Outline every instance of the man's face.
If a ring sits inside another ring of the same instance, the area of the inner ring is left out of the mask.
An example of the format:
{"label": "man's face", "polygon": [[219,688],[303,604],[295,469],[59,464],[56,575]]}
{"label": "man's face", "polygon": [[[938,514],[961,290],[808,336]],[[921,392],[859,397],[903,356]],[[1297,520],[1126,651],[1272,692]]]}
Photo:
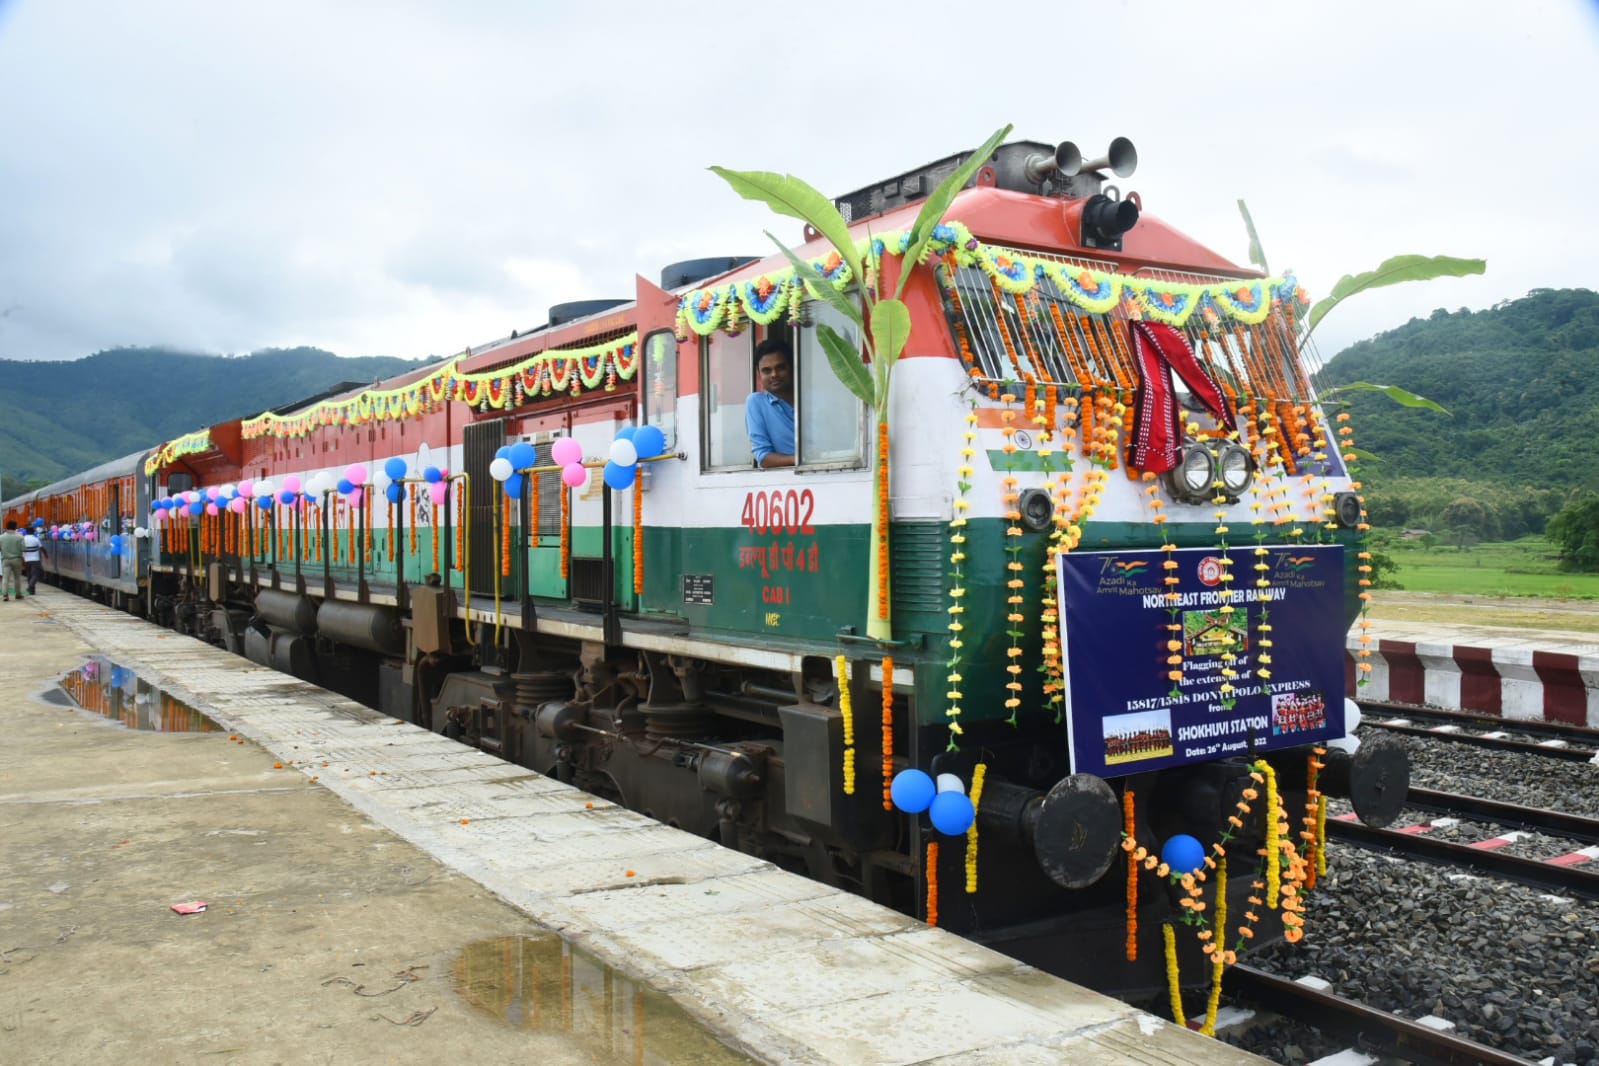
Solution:
{"label": "man's face", "polygon": [[787,395],[791,389],[791,367],[788,359],[778,353],[769,353],[761,358],[757,368],[760,383],[763,390],[774,395]]}

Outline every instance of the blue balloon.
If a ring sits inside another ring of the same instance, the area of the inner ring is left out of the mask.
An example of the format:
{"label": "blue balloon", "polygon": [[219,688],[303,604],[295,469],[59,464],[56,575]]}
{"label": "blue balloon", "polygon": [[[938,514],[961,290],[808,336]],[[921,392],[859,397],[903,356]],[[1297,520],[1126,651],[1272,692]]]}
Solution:
{"label": "blue balloon", "polygon": [[524,475],[517,473],[513,473],[502,483],[505,494],[509,499],[521,499],[525,481]]}
{"label": "blue balloon", "polygon": [[403,499],[403,485],[392,481],[387,487],[385,491],[389,501],[396,504],[401,503]]}
{"label": "blue balloon", "polygon": [[112,554],[121,554],[123,546],[122,537],[119,535],[113,535],[110,539],[109,543]]}
{"label": "blue balloon", "polygon": [[1161,849],[1161,861],[1167,865],[1174,874],[1194,873],[1204,865],[1205,849],[1199,840],[1189,834],[1176,834],[1166,840]]}
{"label": "blue balloon", "polygon": [[603,476],[605,483],[612,489],[621,490],[629,488],[633,483],[636,468],[632,466],[621,466],[613,461],[608,461],[605,466]]}
{"label": "blue balloon", "polygon": [[33,524],[35,528],[43,528],[45,524],[44,519],[40,518],[36,518]]}
{"label": "blue balloon", "polygon": [[658,427],[651,425],[646,425],[638,428],[632,439],[640,459],[652,458],[663,453],[665,449],[665,439],[663,431]]}
{"label": "blue balloon", "polygon": [[188,505],[189,514],[197,516],[203,514],[205,507],[205,503],[200,501],[195,501]]}
{"label": "blue balloon", "polygon": [[268,496],[258,496],[254,500],[260,508],[265,511],[271,509],[273,505],[273,498]]}
{"label": "blue balloon", "polygon": [[494,458],[509,458],[511,451],[511,446],[507,445],[497,449],[494,455]]}
{"label": "blue balloon", "polygon": [[283,489],[278,494],[278,499],[280,503],[287,505],[294,503],[296,494],[293,490]]}
{"label": "blue balloon", "polygon": [[423,472],[424,479],[429,483],[436,483],[440,481],[442,477],[442,471],[438,468],[434,466],[428,466]]}
{"label": "blue balloon", "polygon": [[635,426],[624,426],[617,431],[615,435],[615,440],[626,440],[633,441],[637,432],[639,427]]}
{"label": "blue balloon", "polygon": [[536,450],[532,444],[523,441],[510,446],[507,457],[510,461],[514,469],[523,470],[533,467],[536,463]]}
{"label": "blue balloon", "polygon": [[930,817],[935,829],[946,835],[955,836],[965,834],[975,820],[975,810],[969,798],[963,793],[955,791],[946,791],[938,794],[932,801],[929,811]]}
{"label": "blue balloon", "polygon": [[933,778],[920,769],[905,769],[895,776],[891,785],[891,797],[895,806],[906,813],[918,814],[928,809],[934,799],[936,792],[936,786]]}
{"label": "blue balloon", "polygon": [[342,495],[347,495],[354,491],[355,485],[346,478],[342,478],[337,481],[336,486],[338,492]]}
{"label": "blue balloon", "polygon": [[392,457],[385,462],[384,469],[388,477],[393,480],[398,480],[404,477],[408,468],[405,460],[398,457]]}

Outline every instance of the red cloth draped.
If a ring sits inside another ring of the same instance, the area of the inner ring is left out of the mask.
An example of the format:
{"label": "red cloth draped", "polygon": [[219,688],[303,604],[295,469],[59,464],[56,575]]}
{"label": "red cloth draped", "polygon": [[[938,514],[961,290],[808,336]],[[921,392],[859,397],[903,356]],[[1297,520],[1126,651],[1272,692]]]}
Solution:
{"label": "red cloth draped", "polygon": [[1144,321],[1129,321],[1134,357],[1142,380],[1136,402],[1133,440],[1129,444],[1129,464],[1141,470],[1161,473],[1176,467],[1183,438],[1182,415],[1174,392],[1171,374],[1174,369],[1195,396],[1225,427],[1236,428],[1234,418],[1217,383],[1198,361],[1184,333],[1168,325]]}

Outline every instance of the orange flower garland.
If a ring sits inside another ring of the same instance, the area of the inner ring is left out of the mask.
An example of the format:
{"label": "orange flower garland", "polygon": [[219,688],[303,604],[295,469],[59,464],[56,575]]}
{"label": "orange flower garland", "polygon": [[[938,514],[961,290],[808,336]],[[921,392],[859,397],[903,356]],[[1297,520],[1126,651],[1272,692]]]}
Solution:
{"label": "orange flower garland", "polygon": [[418,550],[417,528],[418,524],[418,500],[419,486],[412,484],[409,501],[409,554],[416,555]]}
{"label": "orange flower garland", "polygon": [[373,530],[371,492],[369,488],[364,490],[362,503],[364,519],[364,533],[363,554],[364,560],[368,563],[372,562],[373,544]]}
{"label": "orange flower garland", "polygon": [[467,512],[466,493],[466,481],[464,475],[456,484],[456,515],[455,570],[464,572],[466,537],[464,526]]}
{"label": "orange flower garland", "polygon": [[937,841],[929,841],[926,846],[926,925],[936,927],[938,922],[938,887],[937,866],[939,847]]}
{"label": "orange flower garland", "polygon": [[560,502],[561,507],[560,552],[560,560],[559,573],[564,582],[568,577],[570,565],[570,489],[563,483]]}
{"label": "orange flower garland", "polygon": [[633,590],[636,596],[642,596],[644,591],[644,555],[643,546],[642,495],[643,481],[641,472],[636,471],[633,482],[632,517],[632,542]]}
{"label": "orange flower garland", "polygon": [[1319,835],[1319,813],[1323,797],[1318,788],[1320,770],[1326,766],[1319,757],[1325,753],[1325,748],[1315,747],[1307,760],[1306,806],[1302,822],[1305,828],[1299,834],[1305,845],[1304,850],[1307,866],[1305,885],[1307,890],[1314,889],[1319,871],[1324,873],[1324,841]]}
{"label": "orange flower garland", "polygon": [[[1006,651],[1008,661],[1005,670],[1010,676],[1005,685],[1008,694],[1003,704],[1009,712],[1006,722],[1014,727],[1018,725],[1017,715],[1021,704],[1020,662],[1023,615],[1020,609],[1025,600],[1021,593],[1025,582],[1019,577],[1024,565],[1019,560],[1022,532],[1018,507],[1018,480],[1014,475],[1013,455],[1018,450],[1013,440],[1015,413],[1007,408],[1002,412],[1005,462],[1005,475],[1001,480],[1003,494],[1007,563],[1007,634],[1011,642]],[[1002,403],[1015,403],[1015,395],[1006,393],[1001,398]]]}
{"label": "orange flower garland", "polygon": [[540,475],[535,471],[527,473],[526,478],[527,487],[530,492],[530,520],[528,534],[528,547],[537,547],[540,542],[540,498],[539,487]]}
{"label": "orange flower garland", "polygon": [[889,439],[888,424],[885,420],[879,422],[877,428],[879,461],[877,476],[878,537],[876,547],[878,569],[877,612],[879,620],[889,619]]}
{"label": "orange flower garland", "polygon": [[891,794],[891,788],[893,773],[893,723],[892,718],[893,696],[893,676],[894,668],[892,658],[885,656],[881,662],[882,682],[881,700],[882,710],[882,802],[884,811],[894,810]]}
{"label": "orange flower garland", "polygon": [[843,792],[847,795],[854,795],[856,783],[854,721],[848,662],[843,653],[835,656],[835,674],[838,691],[839,708],[842,721],[844,749],[842,763]]}
{"label": "orange flower garland", "polygon": [[388,534],[385,539],[387,544],[387,559],[392,562],[395,558],[395,542],[394,531],[396,520],[397,505],[393,501],[389,501],[387,509],[387,524]]}
{"label": "orange flower garland", "polygon": [[511,573],[511,561],[510,532],[511,528],[510,515],[511,506],[509,497],[504,497],[503,493],[496,493],[496,498],[500,515],[500,572],[502,577],[509,577]]}
{"label": "orange flower garland", "polygon": [[[1137,918],[1139,861],[1130,847],[1127,851],[1127,872],[1126,935],[1125,954],[1128,962],[1137,960]],[[1133,789],[1125,788],[1122,799],[1124,826],[1124,841],[1136,842],[1135,814],[1135,794]]]}

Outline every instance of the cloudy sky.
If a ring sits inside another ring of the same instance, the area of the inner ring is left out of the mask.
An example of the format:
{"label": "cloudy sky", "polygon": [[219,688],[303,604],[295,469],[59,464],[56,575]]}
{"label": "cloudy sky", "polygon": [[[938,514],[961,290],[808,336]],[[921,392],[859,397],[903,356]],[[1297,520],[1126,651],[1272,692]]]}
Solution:
{"label": "cloudy sky", "polygon": [[1118,134],[1135,140],[1141,168],[1125,183],[1155,213],[1242,264],[1248,247],[1234,201],[1248,201],[1274,271],[1292,268],[1314,295],[1398,252],[1486,257],[1486,276],[1391,289],[1350,303],[1317,331],[1323,355],[1440,306],[1482,308],[1540,287],[1599,287],[1599,136],[1599,6],[1594,0],[1313,2],[1266,5],[1124,2],[647,4],[534,0],[218,3],[213,0],[0,0],[0,359],[66,359],[121,345],[164,345],[226,353],[310,343],[344,355],[441,356],[542,322],[552,302],[633,294],[633,276],[681,258],[766,251],[763,227],[792,239],[798,226],[737,198],[705,166],[789,171],[834,194],[974,145],[1009,121],[1019,137],[1100,149]]}

